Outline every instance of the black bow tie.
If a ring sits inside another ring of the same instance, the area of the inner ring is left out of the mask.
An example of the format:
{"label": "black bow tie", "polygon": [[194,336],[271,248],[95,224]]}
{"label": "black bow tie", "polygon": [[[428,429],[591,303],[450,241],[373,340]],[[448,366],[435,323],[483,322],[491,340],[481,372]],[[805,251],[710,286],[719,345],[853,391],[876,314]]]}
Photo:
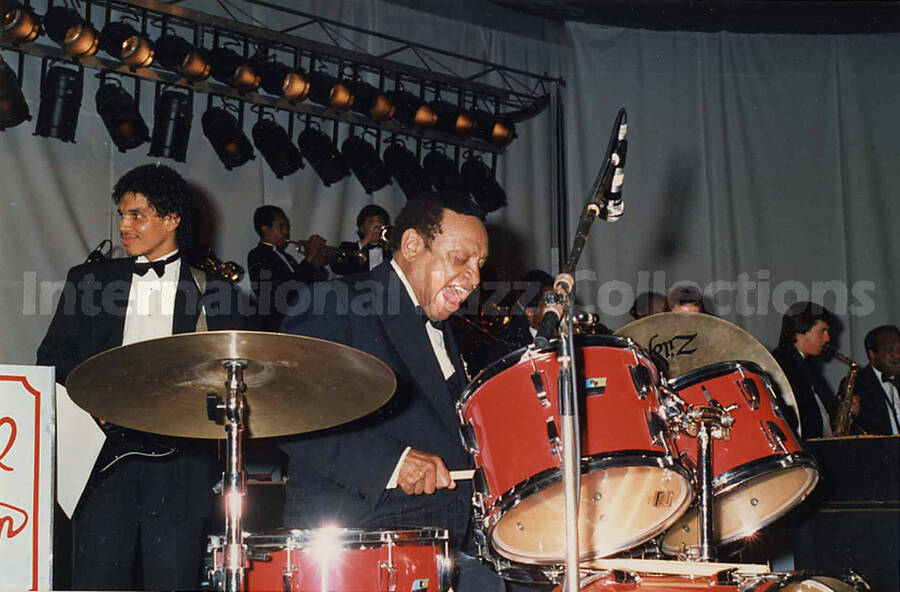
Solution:
{"label": "black bow tie", "polygon": [[434,328],[442,331],[444,327],[444,321],[437,321],[429,319],[426,314],[423,308],[420,305],[415,308],[416,312],[421,318],[423,324],[430,324]]}
{"label": "black bow tie", "polygon": [[882,376],[882,382],[886,383],[890,383],[896,385],[900,382],[900,375],[890,375],[883,373]]}
{"label": "black bow tie", "polygon": [[178,260],[180,256],[178,252],[163,260],[135,263],[134,269],[133,273],[139,276],[144,276],[152,268],[159,278],[164,274],[165,268],[168,264]]}

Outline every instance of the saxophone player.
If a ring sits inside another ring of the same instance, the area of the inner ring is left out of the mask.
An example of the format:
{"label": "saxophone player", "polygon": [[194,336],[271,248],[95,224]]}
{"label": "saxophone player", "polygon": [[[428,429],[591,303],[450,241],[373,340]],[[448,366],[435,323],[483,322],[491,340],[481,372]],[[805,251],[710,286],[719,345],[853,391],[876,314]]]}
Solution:
{"label": "saxophone player", "polygon": [[[864,340],[866,352],[870,363],[858,373],[853,393],[859,396],[859,411],[854,420],[854,428],[859,433],[885,435],[900,434],[900,369],[900,329],[895,325],[883,325],[869,331]],[[844,382],[841,389],[843,393]]]}

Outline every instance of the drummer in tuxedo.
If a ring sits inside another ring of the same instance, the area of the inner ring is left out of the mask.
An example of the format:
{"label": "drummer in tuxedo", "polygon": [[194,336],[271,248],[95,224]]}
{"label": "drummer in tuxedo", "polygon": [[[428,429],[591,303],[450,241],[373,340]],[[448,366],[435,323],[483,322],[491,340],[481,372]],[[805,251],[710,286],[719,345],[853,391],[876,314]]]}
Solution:
{"label": "drummer in tuxedo", "polygon": [[454,404],[467,382],[455,339],[443,323],[480,283],[480,270],[488,254],[488,240],[480,208],[467,197],[447,191],[429,193],[409,200],[398,216],[392,239],[393,259],[364,274],[343,278],[314,287],[312,305],[286,315],[282,331],[339,342],[369,353],[391,366],[399,384],[393,398],[380,410],[360,420],[336,428],[296,437],[282,447],[290,457],[284,516],[284,525],[295,528],[316,528],[325,525],[389,528],[409,526],[448,528],[460,567],[458,591],[504,590],[504,583],[474,557],[471,517],[472,482],[451,480],[450,470],[470,469],[473,465],[460,439]]}
{"label": "drummer in tuxedo", "polygon": [[[859,371],[853,393],[860,397],[860,408],[853,424],[854,432],[875,435],[892,435],[900,434],[900,370],[900,329],[895,325],[884,325],[871,330],[865,337],[864,343],[870,364]],[[844,392],[842,383],[840,391]]]}
{"label": "drummer in tuxedo", "polygon": [[[37,364],[55,366],[57,382],[63,383],[75,366],[93,355],[121,345],[193,331],[241,328],[233,285],[192,268],[181,256],[191,243],[194,205],[185,180],[169,167],[145,164],[128,172],[116,183],[112,196],[119,212],[119,233],[128,258],[106,259],[71,267],[53,319],[37,353]],[[199,589],[204,551],[204,523],[213,509],[214,449],[207,441],[176,439],[120,429],[97,418],[108,435],[101,456],[72,517],[73,535],[72,588],[88,590],[111,589]],[[175,449],[175,453],[155,460],[134,455],[101,473],[101,462],[114,451],[123,452],[148,442],[161,449]],[[160,371],[160,389],[165,389],[165,369],[148,368],[148,372]],[[125,397],[129,386],[125,376],[121,386]]]}
{"label": "drummer in tuxedo", "polygon": [[287,217],[281,208],[271,205],[264,205],[256,209],[253,218],[254,228],[260,239],[259,244],[248,253],[248,270],[252,291],[257,301],[257,324],[261,330],[275,331],[279,329],[284,312],[298,301],[300,293],[313,283],[327,279],[329,274],[323,265],[322,252],[326,242],[321,236],[314,234],[306,240],[306,254],[299,262],[288,250],[291,226]]}

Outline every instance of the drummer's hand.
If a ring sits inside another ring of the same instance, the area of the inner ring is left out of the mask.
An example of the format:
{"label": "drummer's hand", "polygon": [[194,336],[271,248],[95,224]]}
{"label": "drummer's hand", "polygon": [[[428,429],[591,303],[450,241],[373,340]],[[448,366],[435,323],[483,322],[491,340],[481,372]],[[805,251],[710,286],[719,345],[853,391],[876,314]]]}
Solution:
{"label": "drummer's hand", "polygon": [[410,449],[399,470],[397,483],[407,495],[431,494],[437,489],[455,489],[456,483],[451,479],[450,474],[441,458],[435,455],[416,450]]}

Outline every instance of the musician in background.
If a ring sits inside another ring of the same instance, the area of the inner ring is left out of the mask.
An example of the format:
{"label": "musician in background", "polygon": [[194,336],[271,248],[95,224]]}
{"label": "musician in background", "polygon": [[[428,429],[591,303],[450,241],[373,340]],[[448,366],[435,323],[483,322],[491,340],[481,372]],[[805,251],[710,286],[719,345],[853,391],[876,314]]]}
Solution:
{"label": "musician in background", "polygon": [[[900,434],[900,380],[900,328],[894,325],[884,325],[871,330],[865,337],[864,343],[870,363],[858,373],[853,393],[860,397],[859,411],[852,425],[853,433],[857,433],[885,435]],[[843,381],[841,391],[845,390]]]}
{"label": "musician in background", "polygon": [[[182,256],[192,241],[194,204],[183,177],[166,166],[144,165],[127,172],[117,183],[112,194],[120,216],[119,231],[128,258],[104,259],[72,267],[52,321],[37,353],[37,365],[55,366],[57,382],[64,384],[69,373],[86,358],[121,345],[188,332],[241,328],[234,285],[191,268]],[[211,487],[215,482],[214,447],[204,441],[168,438],[126,430],[98,420],[108,437],[73,517],[72,589],[86,590],[114,589],[199,590],[203,556],[205,551],[204,524],[214,507]],[[116,455],[143,447],[147,442],[160,449],[163,442],[177,452],[157,459],[131,455],[104,472],[102,465]],[[148,368],[147,372],[158,372],[160,390],[166,389],[165,368]],[[122,376],[121,387],[124,394],[129,390],[129,376]],[[57,557],[55,561],[64,564],[69,558]]]}
{"label": "musician in background", "polygon": [[315,282],[327,279],[328,273],[324,266],[324,239],[315,233],[307,239],[304,259],[298,262],[288,249],[290,238],[290,224],[283,210],[277,206],[265,205],[255,209],[253,220],[254,228],[260,238],[259,244],[248,253],[248,270],[252,291],[257,300],[257,322],[259,330],[278,331],[285,311],[297,303],[301,290]]}
{"label": "musician in background", "polygon": [[666,297],[660,293],[648,291],[640,293],[636,296],[633,304],[628,313],[636,320],[659,313],[666,312],[667,308]]}
{"label": "musician in background", "polygon": [[678,286],[672,289],[668,294],[666,298],[666,305],[668,310],[672,312],[682,312],[705,313],[706,311],[703,300],[703,296],[699,289],[695,286],[688,285],[686,286]]}
{"label": "musician in background", "polygon": [[347,252],[362,251],[368,254],[365,261],[355,257],[349,257],[344,261],[335,261],[331,263],[331,268],[334,273],[345,276],[368,271],[384,261],[390,259],[390,250],[386,248],[384,244],[383,229],[390,224],[390,216],[384,208],[374,204],[369,204],[362,208],[356,219],[358,241],[343,241],[339,248]]}
{"label": "musician in background", "polygon": [[[783,316],[779,344],[772,352],[788,379],[798,407],[796,411],[800,422],[800,435],[805,439],[832,436],[831,427],[835,401],[827,382],[822,375],[817,359],[830,341],[830,329],[834,322],[832,314],[822,306],[814,303],[801,301],[790,306]],[[788,419],[794,429],[792,414],[788,413]]]}

